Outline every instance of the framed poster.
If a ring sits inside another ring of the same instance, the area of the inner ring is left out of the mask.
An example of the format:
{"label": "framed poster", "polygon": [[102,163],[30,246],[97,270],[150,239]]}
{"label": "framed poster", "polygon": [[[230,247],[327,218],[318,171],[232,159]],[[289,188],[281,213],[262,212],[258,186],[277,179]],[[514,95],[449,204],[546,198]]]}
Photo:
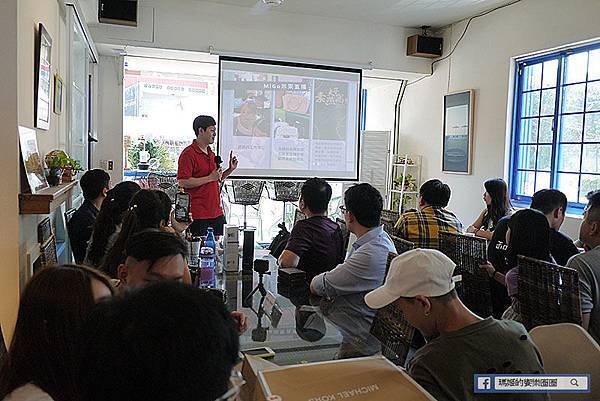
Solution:
{"label": "framed poster", "polygon": [[29,188],[31,193],[34,194],[41,190],[49,187],[48,183],[47,183],[43,166],[43,162],[38,150],[36,131],[32,129],[20,126],[18,127],[19,134],[21,154]]}
{"label": "framed poster", "polygon": [[48,130],[50,126],[51,84],[51,57],[52,39],[42,23],[40,22],[38,36],[36,42],[36,60],[35,83],[35,97],[34,102],[35,120],[35,127],[41,129]]}
{"label": "framed poster", "polygon": [[442,171],[447,173],[466,174],[471,174],[472,154],[473,118],[473,99],[474,95],[473,90],[461,91],[463,92],[452,93],[444,96],[444,115],[443,134],[442,157]]}

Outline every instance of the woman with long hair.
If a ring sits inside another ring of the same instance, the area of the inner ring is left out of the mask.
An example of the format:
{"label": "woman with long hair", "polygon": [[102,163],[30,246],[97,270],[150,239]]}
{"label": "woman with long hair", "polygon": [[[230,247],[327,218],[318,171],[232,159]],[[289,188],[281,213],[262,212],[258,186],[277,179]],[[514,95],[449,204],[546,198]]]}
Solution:
{"label": "woman with long hair", "polygon": [[130,181],[125,181],[118,184],[109,191],[102,205],[95,222],[93,233],[88,246],[84,263],[86,265],[98,268],[102,263],[105,256],[115,243],[121,228],[121,224],[125,213],[129,209],[129,204],[132,198],[141,188],[137,183]]}
{"label": "woman with long hair", "polygon": [[511,305],[504,313],[502,317],[506,319],[520,320],[520,309],[518,301],[518,256],[524,256],[548,262],[552,262],[550,251],[550,228],[546,217],[539,211],[532,209],[523,209],[511,216],[508,222],[508,229],[506,235],[506,243],[508,244],[506,252],[506,265],[509,271],[505,274],[501,273],[489,262],[481,266],[485,269],[491,278],[506,286],[508,294],[511,300]]}
{"label": "woman with long hair", "polygon": [[125,258],[125,247],[128,239],[134,234],[147,229],[159,229],[172,232],[181,233],[191,224],[191,218],[189,223],[181,223],[176,221],[173,217],[173,213],[171,209],[171,201],[169,197],[165,192],[158,190],[146,189],[142,189],[133,196],[130,203],[129,209],[124,217],[120,233],[115,243],[105,258],[104,262],[101,266],[101,270],[111,277],[116,279],[118,275],[118,268]]}
{"label": "woman with long hair", "polygon": [[490,240],[493,232],[499,220],[503,217],[511,214],[513,210],[506,182],[500,178],[487,180],[484,184],[485,190],[483,195],[483,199],[486,204],[486,208],[481,213],[474,223],[467,228],[467,232],[475,234],[476,236],[485,238]]}
{"label": "woman with long hair", "polygon": [[33,276],[25,288],[21,298],[17,320],[11,344],[0,369],[0,400],[9,401],[72,401],[77,399],[76,378],[76,345],[80,338],[80,333],[85,319],[99,300],[111,296],[114,292],[109,278],[94,269],[72,265],[44,268]]}

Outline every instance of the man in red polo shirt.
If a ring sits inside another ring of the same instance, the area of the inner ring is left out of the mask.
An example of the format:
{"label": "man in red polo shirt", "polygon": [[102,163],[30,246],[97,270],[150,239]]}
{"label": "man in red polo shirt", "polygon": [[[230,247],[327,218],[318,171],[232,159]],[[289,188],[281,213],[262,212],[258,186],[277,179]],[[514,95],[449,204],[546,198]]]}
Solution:
{"label": "man in red polo shirt", "polygon": [[184,188],[191,198],[191,212],[194,220],[189,229],[193,236],[206,235],[207,227],[212,227],[216,236],[223,234],[223,227],[226,222],[221,204],[219,182],[227,177],[237,168],[238,162],[237,158],[230,151],[229,168],[224,171],[216,164],[214,153],[209,145],[213,144],[216,136],[216,122],[213,117],[201,115],[194,119],[193,128],[196,138],[193,143],[184,149],[179,158],[177,178],[180,186]]}

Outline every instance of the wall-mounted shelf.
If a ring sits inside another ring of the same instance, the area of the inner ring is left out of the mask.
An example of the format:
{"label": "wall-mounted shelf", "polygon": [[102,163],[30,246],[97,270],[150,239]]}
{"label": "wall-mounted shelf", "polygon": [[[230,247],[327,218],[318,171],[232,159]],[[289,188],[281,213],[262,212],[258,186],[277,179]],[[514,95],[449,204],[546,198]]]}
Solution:
{"label": "wall-mounted shelf", "polygon": [[45,189],[35,194],[19,194],[19,214],[50,214],[69,198],[71,197],[73,189],[77,186],[78,181],[75,181],[64,183],[58,186]]}
{"label": "wall-mounted shelf", "polygon": [[420,192],[413,191],[409,191],[393,190],[392,188],[391,192],[394,193],[401,193],[409,195],[412,194],[417,194]]}

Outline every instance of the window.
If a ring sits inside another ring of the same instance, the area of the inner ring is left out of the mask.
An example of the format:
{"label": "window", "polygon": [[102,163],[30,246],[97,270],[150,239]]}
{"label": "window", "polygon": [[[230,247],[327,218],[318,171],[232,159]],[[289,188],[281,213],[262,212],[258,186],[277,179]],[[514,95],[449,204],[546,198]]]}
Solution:
{"label": "window", "polygon": [[510,183],[512,199],[517,202],[529,204],[531,197],[535,191],[545,188],[557,188],[567,195],[570,212],[581,212],[587,201],[585,196],[590,191],[600,188],[600,43],[520,61],[517,66],[516,92],[513,132],[513,146],[511,162],[512,172]]}

